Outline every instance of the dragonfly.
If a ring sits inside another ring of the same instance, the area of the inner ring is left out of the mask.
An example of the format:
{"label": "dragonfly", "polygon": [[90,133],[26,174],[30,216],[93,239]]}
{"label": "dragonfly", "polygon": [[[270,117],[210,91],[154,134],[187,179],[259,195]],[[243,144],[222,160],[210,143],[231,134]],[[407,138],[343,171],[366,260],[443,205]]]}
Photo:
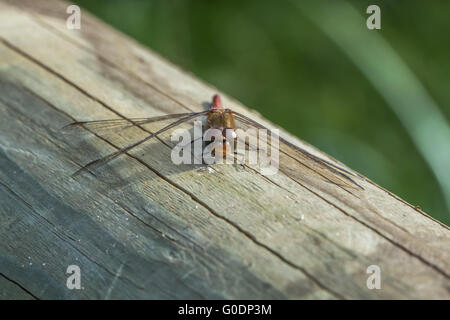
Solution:
{"label": "dragonfly", "polygon": [[[277,135],[271,130],[249,117],[225,107],[224,109],[220,95],[215,94],[208,109],[203,111],[178,113],[146,118],[112,119],[88,121],[79,121],[73,122],[63,127],[64,132],[76,128],[82,128],[94,133],[105,130],[118,132],[127,128],[140,127],[149,124],[171,121],[170,123],[155,131],[145,131],[146,136],[107,155],[94,160],[88,163],[75,172],[72,176],[76,176],[84,172],[91,172],[150,140],[155,138],[168,131],[195,119],[202,118],[204,122],[204,129],[216,129],[222,132],[223,143],[221,152],[225,155],[231,151],[230,141],[240,139],[237,135],[237,128],[252,128],[266,130],[272,137],[276,136],[279,141],[279,169],[291,178],[303,180],[310,174],[322,180],[345,188],[365,190],[356,180],[362,177],[347,170],[331,162],[321,158]],[[247,147],[258,148],[247,143]]]}

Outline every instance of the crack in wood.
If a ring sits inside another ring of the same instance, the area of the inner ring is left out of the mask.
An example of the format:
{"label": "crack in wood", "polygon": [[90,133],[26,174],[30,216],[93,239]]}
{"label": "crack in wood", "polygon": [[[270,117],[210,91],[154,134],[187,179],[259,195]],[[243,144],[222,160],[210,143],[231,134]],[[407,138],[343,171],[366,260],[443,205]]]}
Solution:
{"label": "crack in wood", "polygon": [[30,291],[23,286],[18,282],[8,277],[4,274],[1,272],[0,271],[0,276],[1,276],[7,281],[13,284],[32,297],[36,300],[40,300],[39,298]]}

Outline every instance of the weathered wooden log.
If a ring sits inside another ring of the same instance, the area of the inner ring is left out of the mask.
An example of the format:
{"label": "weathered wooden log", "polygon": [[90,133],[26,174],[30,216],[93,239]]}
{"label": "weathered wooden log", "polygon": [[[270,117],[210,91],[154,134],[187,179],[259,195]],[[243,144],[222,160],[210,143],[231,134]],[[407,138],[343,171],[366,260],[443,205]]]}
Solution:
{"label": "weathered wooden log", "polygon": [[[295,164],[287,171],[271,176],[264,176],[246,166],[214,165],[211,170],[200,170],[187,166],[175,166],[170,160],[170,147],[161,140],[150,142],[98,169],[93,176],[88,174],[72,178],[71,174],[89,161],[113,151],[136,137],[139,130],[107,137],[92,135],[86,138],[62,134],[60,128],[75,120],[148,117],[164,114],[204,110],[203,104],[218,90],[198,80],[137,43],[82,11],[81,31],[66,28],[67,2],[51,1],[0,1],[0,298],[62,299],[155,298],[181,299],[186,298],[301,299],[450,298],[450,229],[366,178],[357,178],[364,190],[352,191],[330,183]],[[270,123],[229,97],[223,96],[227,106],[271,127]],[[81,276],[81,289],[68,289],[67,284],[69,265],[79,266]],[[316,155],[342,166],[333,159],[294,137],[289,137],[290,141]],[[371,288],[370,270],[378,267],[381,275],[380,289]]]}

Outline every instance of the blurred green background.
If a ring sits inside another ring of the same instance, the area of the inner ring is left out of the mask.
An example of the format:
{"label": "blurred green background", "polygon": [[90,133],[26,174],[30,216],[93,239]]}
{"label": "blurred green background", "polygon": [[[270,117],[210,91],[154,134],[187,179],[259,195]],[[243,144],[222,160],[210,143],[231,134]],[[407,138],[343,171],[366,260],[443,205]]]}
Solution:
{"label": "blurred green background", "polygon": [[[450,226],[450,214],[446,202],[447,192],[435,177],[449,173],[446,164],[433,171],[426,160],[426,155],[413,140],[414,129],[405,125],[394,111],[395,102],[383,97],[383,90],[377,89],[364,72],[364,63],[344,52],[366,48],[371,42],[371,37],[383,38],[424,87],[438,108],[446,127],[450,114],[450,42],[449,1],[389,1],[335,0],[334,3],[345,2],[350,6],[318,10],[299,1],[272,1],[250,0],[243,1],[157,0],[152,1],[128,0],[77,0],[77,4],[204,80],[256,110],[276,124],[331,155],[443,222]],[[381,30],[367,30],[365,23],[367,6],[377,4],[381,9]],[[362,19],[355,27],[361,30],[368,41],[353,41],[345,28],[356,28],[345,18],[348,7]],[[391,68],[375,53],[371,59],[372,67],[387,73]],[[349,40],[340,46],[326,31],[333,33],[343,27],[342,37]],[[429,111],[424,106],[412,103],[409,113]],[[430,131],[430,140],[421,143],[432,147],[434,133]],[[406,89],[399,96],[409,96],[411,92]]]}

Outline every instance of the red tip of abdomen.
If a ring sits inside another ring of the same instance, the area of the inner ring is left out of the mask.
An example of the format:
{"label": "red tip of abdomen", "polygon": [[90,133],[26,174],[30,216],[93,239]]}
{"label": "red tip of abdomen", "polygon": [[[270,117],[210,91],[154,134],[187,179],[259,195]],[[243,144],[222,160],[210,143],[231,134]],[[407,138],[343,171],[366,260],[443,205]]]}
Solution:
{"label": "red tip of abdomen", "polygon": [[222,104],[220,96],[217,94],[215,94],[212,99],[212,103],[211,108],[214,109],[220,109],[222,108]]}

